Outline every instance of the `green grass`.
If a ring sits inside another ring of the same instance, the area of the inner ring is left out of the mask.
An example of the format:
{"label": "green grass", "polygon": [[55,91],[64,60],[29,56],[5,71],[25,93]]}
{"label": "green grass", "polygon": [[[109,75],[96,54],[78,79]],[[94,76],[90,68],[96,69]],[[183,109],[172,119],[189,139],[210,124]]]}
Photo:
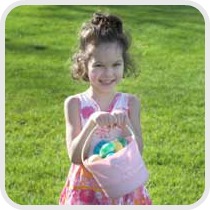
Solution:
{"label": "green grass", "polygon": [[198,10],[189,6],[20,6],[12,10],[7,16],[5,29],[6,41],[6,166],[5,182],[7,195],[15,202],[21,204],[58,204],[59,195],[64,184],[70,165],[66,149],[65,136],[65,125],[63,113],[63,102],[66,97],[84,90],[88,85],[72,82],[67,65],[68,57],[73,53],[77,44],[77,34],[84,20],[88,20],[92,13],[97,10],[108,11],[121,16],[125,22],[125,26],[133,38],[132,53],[141,72],[137,78],[126,78],[119,86],[118,90],[136,94],[141,100],[142,105],[141,118],[144,145],[144,158],[150,173],[150,178],[147,184],[148,189],[154,204],[161,205],[166,204],[177,205],[194,203],[202,196],[205,186],[205,124],[204,120],[205,116],[205,83],[204,57],[205,45],[204,41],[205,29],[204,19]]}

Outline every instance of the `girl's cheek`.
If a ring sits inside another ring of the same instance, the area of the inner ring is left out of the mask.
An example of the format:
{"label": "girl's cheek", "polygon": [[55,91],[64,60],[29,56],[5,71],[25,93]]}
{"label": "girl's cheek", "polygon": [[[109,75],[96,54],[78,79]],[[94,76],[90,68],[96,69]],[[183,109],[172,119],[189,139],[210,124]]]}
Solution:
{"label": "girl's cheek", "polygon": [[89,79],[92,80],[96,80],[97,76],[96,74],[92,72],[89,76]]}

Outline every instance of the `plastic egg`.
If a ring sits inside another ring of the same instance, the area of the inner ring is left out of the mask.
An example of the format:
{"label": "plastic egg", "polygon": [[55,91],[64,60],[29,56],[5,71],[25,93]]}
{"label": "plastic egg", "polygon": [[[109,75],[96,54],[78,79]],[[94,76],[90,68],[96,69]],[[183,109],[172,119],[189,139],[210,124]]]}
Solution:
{"label": "plastic egg", "polygon": [[124,147],[128,144],[127,140],[123,137],[119,137],[117,138],[118,140],[122,145]]}
{"label": "plastic egg", "polygon": [[113,143],[115,148],[115,152],[117,152],[123,148],[123,147],[122,143],[118,140],[114,140]]}
{"label": "plastic egg", "polygon": [[106,157],[109,153],[111,153],[115,151],[115,147],[113,143],[111,142],[109,142],[105,144],[101,147],[100,152],[101,153],[99,153],[102,158]]}
{"label": "plastic egg", "polygon": [[101,160],[102,159],[99,155],[95,154],[93,155],[91,155],[88,159],[88,161],[89,163],[94,162],[98,160]]}
{"label": "plastic egg", "polygon": [[101,141],[97,143],[93,150],[93,154],[99,154],[100,152],[101,147],[109,141],[105,140],[102,139]]}
{"label": "plastic egg", "polygon": [[106,158],[113,155],[114,154],[116,153],[113,152],[111,152],[107,154],[106,157]]}

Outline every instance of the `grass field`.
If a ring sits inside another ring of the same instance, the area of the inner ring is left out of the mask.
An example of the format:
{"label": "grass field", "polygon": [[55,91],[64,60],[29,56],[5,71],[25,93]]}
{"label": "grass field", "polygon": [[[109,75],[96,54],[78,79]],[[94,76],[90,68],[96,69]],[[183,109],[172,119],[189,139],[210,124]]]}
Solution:
{"label": "grass field", "polygon": [[65,137],[65,127],[63,111],[63,102],[66,97],[84,90],[88,85],[72,81],[67,65],[69,56],[73,53],[77,44],[77,34],[82,23],[86,20],[97,10],[108,11],[121,16],[125,22],[125,27],[133,36],[132,54],[141,73],[137,78],[126,78],[119,86],[119,91],[129,92],[137,95],[141,100],[142,105],[141,118],[144,145],[144,158],[150,174],[150,178],[147,184],[148,189],[154,204],[160,205],[167,204],[191,204],[197,201],[202,196],[205,186],[205,140],[204,136],[205,128],[205,93],[205,53],[205,24],[201,13],[192,6],[175,6],[20,6],[14,9],[8,14],[5,25],[6,47],[6,138],[6,164],[5,185],[8,196],[15,202],[21,204],[58,204],[59,195],[65,182],[70,164],[66,150]]}

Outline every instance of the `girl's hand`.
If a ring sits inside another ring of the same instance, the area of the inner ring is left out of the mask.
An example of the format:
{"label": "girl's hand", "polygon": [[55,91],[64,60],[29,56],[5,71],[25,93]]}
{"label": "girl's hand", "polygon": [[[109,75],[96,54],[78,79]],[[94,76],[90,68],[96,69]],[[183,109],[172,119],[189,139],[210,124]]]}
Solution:
{"label": "girl's hand", "polygon": [[108,112],[98,111],[94,113],[90,116],[90,120],[96,124],[97,125],[101,127],[105,126],[109,127],[113,127],[116,123],[116,117],[110,113]]}
{"label": "girl's hand", "polygon": [[126,112],[121,110],[114,110],[116,111],[112,112],[112,116],[114,116],[115,120],[114,126],[115,125],[122,128],[123,127],[124,127],[128,124],[130,124],[130,121]]}

